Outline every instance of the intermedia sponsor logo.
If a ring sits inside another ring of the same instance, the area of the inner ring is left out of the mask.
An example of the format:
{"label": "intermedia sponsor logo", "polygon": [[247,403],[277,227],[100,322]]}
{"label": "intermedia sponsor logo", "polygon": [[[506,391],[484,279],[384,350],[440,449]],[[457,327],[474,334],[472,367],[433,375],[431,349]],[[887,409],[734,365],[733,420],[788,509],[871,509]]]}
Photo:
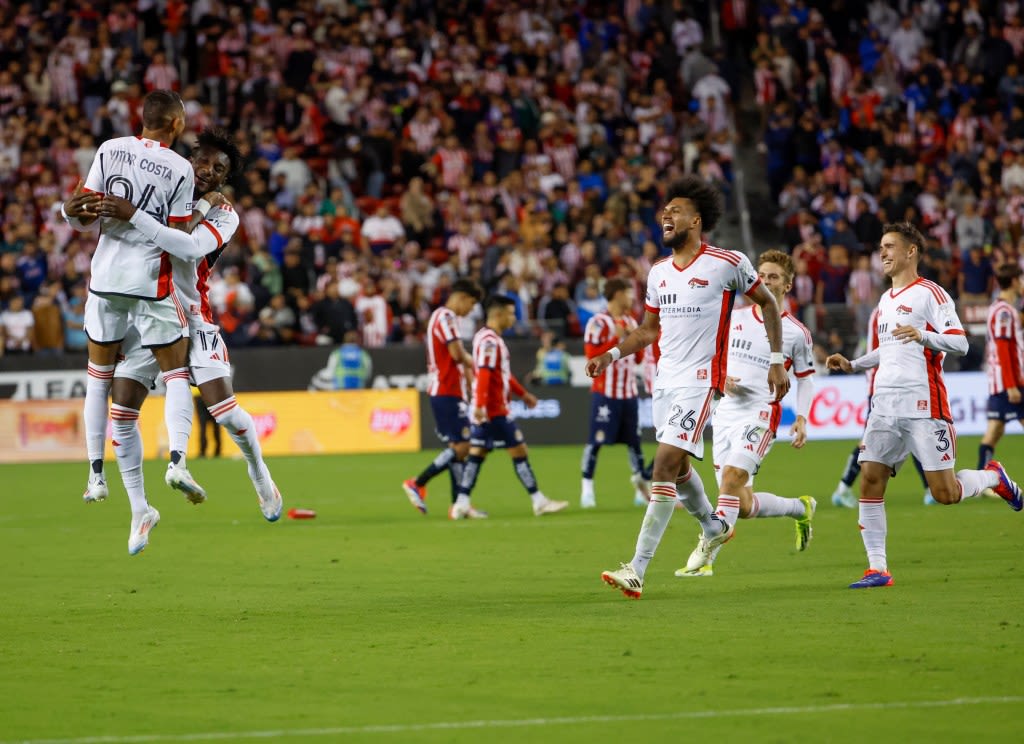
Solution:
{"label": "intermedia sponsor logo", "polygon": [[371,411],[370,422],[370,430],[375,433],[384,433],[396,436],[403,434],[411,427],[413,416],[410,408],[389,409],[381,408],[376,408]]}

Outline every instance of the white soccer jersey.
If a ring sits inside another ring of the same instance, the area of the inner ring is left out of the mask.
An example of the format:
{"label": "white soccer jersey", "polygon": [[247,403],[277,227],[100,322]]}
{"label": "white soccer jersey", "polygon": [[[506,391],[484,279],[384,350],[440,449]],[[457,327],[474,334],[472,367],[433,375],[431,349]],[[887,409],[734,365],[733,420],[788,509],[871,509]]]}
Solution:
{"label": "white soccer jersey", "polygon": [[1024,330],[1021,323],[1020,314],[1009,302],[999,299],[990,307],[987,325],[986,367],[989,383],[989,393],[993,395],[1005,392],[1010,387],[1024,387]]}
{"label": "white soccer jersey", "polygon": [[[125,198],[163,224],[188,221],[191,217],[194,180],[193,168],[187,160],[157,141],[135,137],[121,137],[104,142],[98,149],[84,185],[86,190]],[[127,223],[111,219],[102,219],[99,241],[92,261],[90,288],[91,292],[149,299],[161,299],[169,295],[172,285],[172,271],[169,256]]]}
{"label": "white soccer jersey", "polygon": [[[748,417],[753,413],[770,408],[772,415],[769,422],[772,432],[776,431],[781,414],[781,405],[770,391],[767,380],[771,350],[759,306],[747,306],[732,312],[729,340],[728,371],[729,376],[738,378],[737,392],[724,397],[715,412],[715,419],[732,420]],[[782,352],[785,358],[785,368],[799,378],[814,374],[811,333],[787,311],[782,316]]]}
{"label": "white soccer jersey", "polygon": [[702,244],[699,252],[687,266],[679,268],[670,257],[654,264],[648,276],[645,310],[659,315],[661,328],[660,351],[655,389],[690,387],[709,387],[723,392],[726,377],[729,331],[729,320],[737,291],[748,294],[761,282],[750,261],[742,253]]}
{"label": "white soccer jersey", "polygon": [[879,345],[879,362],[873,385],[872,411],[883,415],[904,418],[930,418],[948,421],[952,419],[942,373],[943,353],[929,349],[917,342],[904,343],[893,336],[894,329],[900,325],[938,333],[964,335],[964,331],[950,296],[942,287],[923,278],[919,278],[904,288],[884,292],[879,302],[876,326]]}
{"label": "white soccer jersey", "polygon": [[208,249],[207,255],[195,260],[185,260],[171,255],[173,283],[181,304],[186,310],[190,326],[193,331],[197,328],[214,322],[208,296],[208,281],[212,268],[221,248],[231,240],[239,225],[239,218],[230,205],[225,204],[211,209],[206,218],[193,230],[193,236],[199,244]]}

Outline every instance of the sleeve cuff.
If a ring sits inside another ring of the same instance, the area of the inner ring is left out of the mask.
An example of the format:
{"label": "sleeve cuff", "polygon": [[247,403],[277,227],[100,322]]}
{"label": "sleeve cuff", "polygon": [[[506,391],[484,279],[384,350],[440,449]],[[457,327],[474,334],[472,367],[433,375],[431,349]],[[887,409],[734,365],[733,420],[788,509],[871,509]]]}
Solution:
{"label": "sleeve cuff", "polygon": [[754,292],[762,283],[761,279],[758,277],[754,284],[747,290],[743,293],[750,298],[752,292]]}
{"label": "sleeve cuff", "polygon": [[653,314],[659,314],[660,309],[652,306],[646,303],[645,304],[645,310]]}

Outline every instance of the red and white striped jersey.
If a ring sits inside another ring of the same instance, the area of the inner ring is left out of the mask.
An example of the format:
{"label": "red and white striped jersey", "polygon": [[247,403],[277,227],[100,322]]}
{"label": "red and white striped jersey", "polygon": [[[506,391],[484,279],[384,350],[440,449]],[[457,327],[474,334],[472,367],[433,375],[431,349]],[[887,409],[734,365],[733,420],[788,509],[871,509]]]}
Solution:
{"label": "red and white striped jersey", "polygon": [[[194,182],[194,174],[190,162],[160,142],[139,137],[120,137],[100,144],[84,185],[86,191],[123,197],[164,225],[175,222],[186,222],[191,218]],[[93,258],[90,291],[102,294],[111,294],[148,299],[162,299],[170,294],[172,287],[171,257],[129,223],[111,219],[102,219],[99,241]]]}
{"label": "red and white striped jersey", "polygon": [[661,335],[659,341],[660,356],[655,388],[709,387],[724,392],[728,356],[729,322],[737,290],[749,295],[761,282],[750,261],[743,254],[702,243],[699,252],[689,264],[679,268],[670,256],[654,264],[648,276],[645,309],[660,316]]}
{"label": "red and white striped jersey", "polygon": [[[604,373],[593,379],[591,391],[615,399],[631,399],[637,397],[637,368],[642,359],[643,351],[637,354],[624,357],[608,366]],[[604,353],[618,344],[619,337],[616,327],[626,328],[627,334],[638,326],[633,316],[625,315],[617,320],[607,313],[597,313],[587,323],[584,336],[585,346],[585,356],[589,359]]]}
{"label": "red and white striped jersey", "polygon": [[943,353],[928,348],[918,343],[905,343],[893,336],[894,328],[903,325],[937,333],[965,335],[952,299],[942,287],[926,279],[919,278],[904,288],[884,292],[879,302],[876,326],[878,336],[879,362],[873,384],[872,410],[884,415],[905,418],[928,418],[952,421],[951,413],[942,373]]}
{"label": "red and white striped jersey", "polygon": [[[752,305],[735,310],[732,314],[729,341],[728,371],[730,376],[738,378],[737,391],[724,397],[715,412],[716,419],[732,422],[741,421],[752,412],[769,408],[776,414],[771,419],[776,425],[781,415],[781,406],[769,389],[767,378],[770,362],[771,349],[759,307]],[[782,313],[782,352],[785,358],[784,367],[799,379],[814,374],[812,338],[807,328],[786,311]]]}
{"label": "red and white striped jersey", "polygon": [[455,312],[444,306],[435,309],[428,320],[426,345],[429,382],[427,393],[432,396],[453,396],[465,399],[464,379],[460,366],[451,355],[448,346],[453,340],[461,344],[458,328],[458,321]]}
{"label": "red and white striped jersey", "polygon": [[509,350],[503,339],[492,329],[485,326],[476,333],[473,339],[473,357],[475,372],[472,395],[473,408],[486,408],[489,419],[508,415],[510,394],[512,392],[522,395],[523,389],[511,372]]}
{"label": "red and white striped jersey", "polygon": [[379,348],[385,345],[390,331],[392,315],[391,309],[383,295],[376,294],[371,296],[362,295],[357,297],[354,304],[363,336],[363,346],[369,348]]}
{"label": "red and white striped jersey", "polygon": [[1009,303],[1001,299],[991,305],[987,322],[986,369],[989,381],[989,394],[1003,393],[1010,387],[1024,388],[1024,335],[1019,312]]}

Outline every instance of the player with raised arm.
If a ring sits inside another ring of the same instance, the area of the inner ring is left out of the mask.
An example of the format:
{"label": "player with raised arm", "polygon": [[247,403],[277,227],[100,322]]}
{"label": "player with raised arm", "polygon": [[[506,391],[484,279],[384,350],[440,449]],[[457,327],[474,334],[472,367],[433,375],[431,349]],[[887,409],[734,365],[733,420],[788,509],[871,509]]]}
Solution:
{"label": "player with raised arm", "polygon": [[884,226],[879,252],[884,273],[893,283],[879,300],[877,322],[878,348],[850,362],[842,354],[833,354],[826,360],[829,368],[852,372],[877,367],[870,412],[861,449],[861,493],[859,505],[859,526],[869,565],[862,578],[849,586],[855,589],[890,586],[894,582],[887,565],[886,548],[887,526],[884,499],[887,482],[907,456],[914,453],[922,463],[934,499],[941,504],[955,504],[991,488],[1017,512],[1024,506],[1020,489],[997,461],[990,461],[983,470],[962,470],[954,475],[956,438],[942,373],[944,353],[965,354],[968,348],[967,339],[950,296],[942,287],[918,276],[919,253],[925,244],[923,235],[910,223],[895,223]]}
{"label": "player with raised arm", "polygon": [[[272,523],[280,517],[283,501],[263,459],[256,429],[250,414],[238,405],[232,390],[228,352],[213,321],[208,295],[208,278],[216,261],[239,225],[238,216],[218,191],[241,164],[241,153],[228,135],[220,130],[204,129],[191,159],[196,175],[197,194],[206,193],[198,202],[191,233],[171,232],[126,200],[108,196],[98,208],[101,215],[130,222],[148,237],[171,250],[174,288],[187,311],[192,339],[188,367],[203,400],[218,423],[224,426],[242,451],[264,517]],[[114,371],[112,418],[115,449],[134,512],[147,504],[142,476],[142,444],[136,424],[141,407],[158,373],[153,356],[130,334],[124,345],[125,358]],[[134,554],[145,547],[149,532],[130,541],[129,552]]]}
{"label": "player with raised arm", "polygon": [[429,379],[428,393],[438,436],[447,446],[415,479],[408,479],[401,484],[411,504],[423,514],[427,514],[426,495],[426,484],[434,477],[447,469],[450,473],[452,486],[452,504],[457,499],[464,463],[469,453],[470,425],[467,408],[467,392],[473,380],[473,360],[459,336],[457,318],[467,316],[482,298],[482,290],[474,280],[464,278],[456,281],[445,304],[432,312],[427,325],[426,349]]}
{"label": "player with raised arm", "polygon": [[663,243],[672,250],[672,256],[656,263],[648,275],[645,314],[642,324],[617,346],[587,362],[587,372],[592,378],[602,373],[612,362],[641,350],[658,339],[660,351],[653,401],[653,416],[658,444],[654,463],[650,502],[641,527],[633,559],[616,570],[602,572],[602,580],[633,598],[641,597],[645,572],[671,519],[677,497],[701,526],[701,550],[706,556],[734,535],[734,525],[714,512],[690,457],[703,458],[703,432],[725,388],[727,370],[730,315],[737,291],[745,294],[760,306],[771,349],[767,381],[775,400],[782,400],[789,387],[789,379],[783,363],[781,317],[775,298],[762,284],[749,260],[739,252],[717,248],[702,241],[702,233],[713,229],[722,213],[722,193],[696,176],[686,176],[669,187],[662,215]]}
{"label": "player with raised arm", "polygon": [[[646,506],[650,483],[645,478],[638,412],[637,385],[638,363],[643,359],[643,352],[623,358],[613,363],[600,375],[594,378],[591,389],[591,408],[589,438],[583,454],[580,508],[596,508],[596,499],[593,479],[601,446],[625,443],[628,449],[631,471],[631,481],[636,491],[643,494],[641,503]],[[584,334],[585,356],[589,359],[600,355],[617,345],[638,325],[630,313],[635,298],[632,283],[620,278],[612,278],[605,283],[604,293],[607,303],[607,311],[595,314],[587,323]]]}
{"label": "player with raised arm", "polygon": [[512,459],[517,477],[530,495],[534,514],[540,516],[561,511],[568,506],[568,502],[548,499],[540,490],[528,458],[527,449],[522,433],[509,415],[509,397],[512,392],[521,398],[528,408],[536,407],[537,398],[524,389],[511,371],[509,349],[500,335],[516,325],[515,302],[506,296],[491,296],[485,304],[486,325],[475,334],[473,341],[473,357],[475,376],[471,397],[473,409],[470,448],[456,502],[449,508],[450,519],[486,518],[487,513],[473,509],[471,495],[485,458],[494,448],[505,448]]}
{"label": "player with raised arm", "polygon": [[[87,451],[92,468],[84,498],[87,502],[102,500],[108,494],[102,463],[110,387],[120,346],[130,326],[136,327],[143,346],[153,351],[166,385],[165,417],[171,448],[171,482],[187,494],[202,491],[186,469],[185,453],[192,420],[192,403],[187,371],[188,333],[186,314],[172,289],[170,255],[128,224],[104,218],[99,221],[100,237],[92,260],[89,293],[85,309],[85,329],[88,336],[89,373],[84,408]],[[101,143],[83,186],[62,207],[67,222],[78,231],[93,229],[104,195],[122,197],[160,223],[184,230],[192,215],[194,176],[190,163],[169,147],[185,129],[185,109],[180,97],[172,91],[156,90],[147,95],[143,104],[143,128],[141,136],[117,138]]]}
{"label": "player with raised arm", "polygon": [[[795,520],[797,551],[805,551],[812,537],[812,524],[816,503],[812,497],[784,498],[773,493],[753,491],[753,481],[775,440],[782,413],[781,402],[770,393],[765,375],[770,365],[771,353],[763,319],[756,304],[733,310],[731,315],[726,393],[713,415],[713,460],[720,493],[716,512],[733,524],[737,518],[789,517]],[[792,427],[792,446],[799,449],[805,445],[807,416],[814,396],[812,339],[809,331],[787,311],[782,311],[782,349],[785,369],[796,377],[796,420]],[[794,273],[792,260],[788,254],[773,250],[763,253],[758,260],[758,276],[781,308],[792,285]],[[721,545],[705,557],[698,544],[685,567],[674,572],[678,577],[704,577],[713,575],[713,564]]]}
{"label": "player with raised arm", "polygon": [[1021,398],[1024,387],[1024,335],[1018,306],[1022,290],[1022,269],[1014,264],[1006,264],[997,269],[996,276],[1000,291],[997,299],[989,309],[986,333],[986,369],[989,381],[989,396],[987,409],[988,425],[979,447],[978,469],[985,467],[994,456],[995,448],[1005,432],[1006,423],[1015,419],[1024,425],[1024,403]]}

